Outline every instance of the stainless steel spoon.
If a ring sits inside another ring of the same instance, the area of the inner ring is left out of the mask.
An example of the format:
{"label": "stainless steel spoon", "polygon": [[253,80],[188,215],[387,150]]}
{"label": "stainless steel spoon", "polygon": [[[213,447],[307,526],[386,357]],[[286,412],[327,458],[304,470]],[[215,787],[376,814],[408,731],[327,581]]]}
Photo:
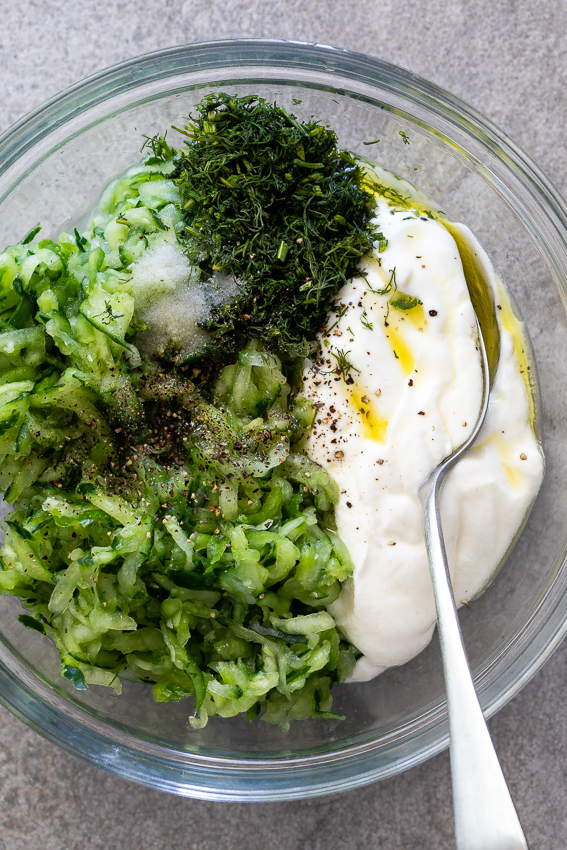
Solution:
{"label": "stainless steel spoon", "polygon": [[478,341],[483,373],[483,395],[480,413],[474,429],[466,441],[435,468],[420,489],[423,525],[437,612],[437,619],[444,669],[449,719],[451,765],[457,850],[528,850],[528,846],[487,728],[472,679],[461,635],[447,561],[439,509],[440,492],[447,473],[456,465],[476,439],[486,416],[490,391],[490,372],[483,335],[477,321]]}

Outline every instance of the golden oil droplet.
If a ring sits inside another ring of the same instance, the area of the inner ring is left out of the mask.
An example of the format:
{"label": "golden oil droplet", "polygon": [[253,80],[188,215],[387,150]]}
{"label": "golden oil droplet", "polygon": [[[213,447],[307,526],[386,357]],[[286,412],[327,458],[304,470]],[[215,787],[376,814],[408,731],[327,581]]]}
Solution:
{"label": "golden oil droplet", "polygon": [[409,375],[413,371],[414,365],[414,359],[412,353],[400,334],[395,328],[390,326],[387,330],[387,335],[391,346],[399,362],[405,375]]}
{"label": "golden oil droplet", "polygon": [[357,411],[363,423],[364,433],[364,437],[385,445],[388,426],[388,420],[380,416],[378,412],[365,391],[355,385],[351,391],[350,400],[352,405]]}

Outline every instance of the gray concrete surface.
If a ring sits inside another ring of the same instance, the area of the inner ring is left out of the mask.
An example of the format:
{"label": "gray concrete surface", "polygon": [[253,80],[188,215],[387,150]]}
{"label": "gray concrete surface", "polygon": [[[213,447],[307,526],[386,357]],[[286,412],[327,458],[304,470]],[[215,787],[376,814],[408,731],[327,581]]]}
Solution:
{"label": "gray concrete surface", "polygon": [[[0,3],[0,130],[67,85],[114,62],[173,44],[233,36],[282,37],[331,43],[375,55],[403,66],[449,89],[488,115],[532,155],[563,192],[567,192],[567,37],[567,5],[546,0],[391,0],[309,0],[139,0],[134,4],[123,0],[71,3],[55,0],[31,0],[22,6],[5,2]],[[105,774],[63,753],[0,709],[0,850],[166,850],[218,850],[276,848],[280,850],[405,850],[454,848],[447,753],[396,778],[361,790],[318,800],[277,804],[219,804],[179,799],[132,785]],[[490,726],[533,850],[562,850],[567,847],[567,644],[563,646],[521,694],[492,720]]]}

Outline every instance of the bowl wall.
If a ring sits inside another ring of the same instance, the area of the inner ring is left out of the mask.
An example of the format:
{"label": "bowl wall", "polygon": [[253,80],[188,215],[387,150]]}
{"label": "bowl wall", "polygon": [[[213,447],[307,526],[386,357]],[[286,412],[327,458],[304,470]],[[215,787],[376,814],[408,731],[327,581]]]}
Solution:
{"label": "bowl wall", "polygon": [[[24,119],[0,139],[0,244],[12,244],[40,220],[44,236],[52,236],[81,222],[95,204],[102,187],[139,158],[143,135],[151,136],[181,122],[205,93],[220,89],[238,94],[254,93],[285,106],[303,120],[314,115],[337,130],[340,145],[373,160],[421,188],[449,217],[466,223],[476,233],[510,291],[532,342],[542,404],[538,420],[547,460],[547,475],[518,543],[487,593],[460,613],[461,627],[483,709],[491,715],[527,682],[564,635],[567,613],[567,573],[564,562],[567,537],[567,449],[565,445],[567,328],[565,306],[567,263],[565,204],[526,156],[484,119],[446,93],[394,67],[356,54],[311,45],[250,41],[188,46],[135,59],[75,86]],[[0,699],[32,726],[71,751],[125,777],[180,794],[215,799],[274,799],[307,796],[353,787],[403,770],[443,748],[448,740],[441,658],[436,637],[425,651],[403,667],[390,669],[372,682],[342,686],[335,690],[335,709],[347,715],[344,722],[321,720],[294,724],[287,735],[263,723],[212,718],[204,730],[189,731],[185,704],[155,704],[148,688],[126,682],[119,700],[100,687],[79,692],[59,676],[58,655],[48,641],[17,623],[18,601],[0,597]],[[167,140],[180,146],[183,138],[170,128]]]}

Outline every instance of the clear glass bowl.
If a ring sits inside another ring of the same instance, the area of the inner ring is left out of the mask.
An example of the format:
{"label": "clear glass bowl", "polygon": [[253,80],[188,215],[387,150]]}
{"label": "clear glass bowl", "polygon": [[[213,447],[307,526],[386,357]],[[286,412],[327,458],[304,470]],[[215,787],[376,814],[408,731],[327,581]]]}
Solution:
{"label": "clear glass bowl", "polygon": [[[419,186],[452,218],[466,222],[478,236],[510,290],[531,337],[542,403],[539,421],[548,464],[544,484],[516,546],[488,592],[460,614],[463,633],[482,706],[490,716],[516,694],[555,649],[567,630],[567,572],[565,565],[567,506],[567,444],[565,440],[567,329],[565,307],[567,268],[567,208],[553,186],[523,152],[482,116],[446,92],[392,65],[358,54],[322,46],[279,41],[248,40],[198,44],[166,50],[123,63],[75,85],[20,121],[0,138],[0,244],[14,243],[39,221],[52,236],[79,221],[94,204],[102,186],[139,158],[142,134],[151,136],[182,120],[206,92],[217,89],[258,94],[287,106],[303,119],[314,114],[337,129],[341,145],[372,159]],[[407,769],[446,747],[448,736],[444,686],[437,640],[407,665],[389,670],[370,683],[340,686],[335,692],[335,707],[348,717],[344,722],[320,720],[294,724],[287,735],[263,723],[213,718],[203,731],[189,731],[184,703],[155,705],[148,688],[128,683],[119,699],[97,686],[80,693],[59,676],[58,655],[47,640],[17,623],[18,601],[1,597],[0,701],[30,726],[74,754],[125,778],[178,794],[216,800],[274,800],[314,796],[359,786]],[[168,139],[182,142],[170,129]],[[379,138],[372,147],[361,144]]]}

